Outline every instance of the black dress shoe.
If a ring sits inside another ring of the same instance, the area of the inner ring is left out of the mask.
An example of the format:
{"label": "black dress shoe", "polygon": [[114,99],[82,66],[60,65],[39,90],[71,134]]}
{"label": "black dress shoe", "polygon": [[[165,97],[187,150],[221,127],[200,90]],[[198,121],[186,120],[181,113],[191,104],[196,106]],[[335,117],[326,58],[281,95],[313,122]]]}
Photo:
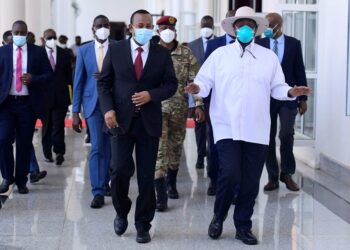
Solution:
{"label": "black dress shoe", "polygon": [[296,182],[293,180],[291,175],[281,175],[280,177],[280,181],[284,183],[285,183],[287,189],[289,189],[291,191],[299,191],[300,189]]}
{"label": "black dress shoe", "polygon": [[114,227],[115,233],[119,236],[120,236],[125,233],[126,230],[128,226],[128,223],[127,218],[124,218],[120,217],[117,215],[114,221]]}
{"label": "black dress shoe", "polygon": [[96,195],[93,199],[90,206],[92,208],[102,208],[105,203],[104,200],[104,196],[100,195]]}
{"label": "black dress shoe", "polygon": [[215,215],[214,216],[209,226],[208,233],[209,237],[211,237],[213,239],[217,239],[221,236],[223,228],[223,220],[218,219]]}
{"label": "black dress shoe", "polygon": [[56,165],[62,165],[62,164],[64,161],[65,160],[62,154],[57,154],[56,159]]}
{"label": "black dress shoe", "polygon": [[137,232],[136,242],[141,243],[147,243],[151,241],[151,238],[149,232]]}
{"label": "black dress shoe", "polygon": [[216,183],[215,183],[211,181],[210,182],[207,192],[207,195],[210,196],[215,196],[216,194]]}
{"label": "black dress shoe", "polygon": [[0,193],[4,193],[8,191],[9,190],[9,186],[13,184],[14,183],[12,180],[12,182],[5,179],[4,178],[0,186]]}
{"label": "black dress shoe", "polygon": [[28,190],[27,186],[23,185],[25,186],[18,186],[18,193],[22,194],[26,194],[29,193],[29,188]]}
{"label": "black dress shoe", "polygon": [[108,183],[105,187],[105,192],[104,196],[106,196],[110,197],[111,195],[111,189]]}
{"label": "black dress shoe", "polygon": [[235,238],[242,241],[245,244],[250,245],[254,245],[258,244],[257,238],[254,235],[251,231],[252,230],[238,230],[237,229]]}
{"label": "black dress shoe", "polygon": [[269,181],[264,187],[264,191],[271,191],[275,190],[279,188],[279,182],[277,181]]}
{"label": "black dress shoe", "polygon": [[42,179],[46,177],[47,173],[47,171],[43,170],[45,171],[41,171],[33,173],[30,174],[30,183],[35,183]]}
{"label": "black dress shoe", "polygon": [[47,158],[45,157],[44,161],[50,163],[54,162],[53,158],[51,157]]}
{"label": "black dress shoe", "polygon": [[196,169],[204,169],[204,162],[202,161],[197,161],[195,167],[196,165]]}

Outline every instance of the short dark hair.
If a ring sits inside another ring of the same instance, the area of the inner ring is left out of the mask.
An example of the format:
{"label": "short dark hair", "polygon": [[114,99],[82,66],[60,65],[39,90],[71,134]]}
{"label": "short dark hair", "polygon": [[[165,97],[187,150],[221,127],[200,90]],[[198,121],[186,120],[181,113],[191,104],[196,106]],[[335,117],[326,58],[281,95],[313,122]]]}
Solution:
{"label": "short dark hair", "polygon": [[61,39],[68,40],[68,37],[64,35],[60,35],[58,39],[60,40]]}
{"label": "short dark hair", "polygon": [[76,39],[78,38],[81,39],[81,35],[80,37],[79,35],[74,38]]}
{"label": "short dark hair", "polygon": [[27,24],[22,20],[18,20],[14,22],[12,26],[12,28],[16,25],[24,25],[28,31],[28,29]]}
{"label": "short dark hair", "polygon": [[48,29],[46,29],[43,33],[43,35],[46,35],[44,34],[48,32],[52,32],[56,33],[54,29],[50,28]]}
{"label": "short dark hair", "polygon": [[99,15],[95,17],[93,21],[93,26],[95,22],[97,19],[107,19],[109,23],[109,21],[108,17],[105,16],[105,15]]}
{"label": "short dark hair", "polygon": [[133,20],[135,15],[138,14],[147,14],[151,15],[147,10],[141,9],[136,11],[131,15],[130,22],[130,24],[133,24]]}
{"label": "short dark hair", "polygon": [[203,20],[210,21],[214,23],[214,20],[212,16],[206,15],[207,16],[203,16],[201,20]]}
{"label": "short dark hair", "polygon": [[13,31],[9,30],[4,32],[2,37],[4,41],[5,40],[7,39],[7,37],[12,36],[12,32]]}

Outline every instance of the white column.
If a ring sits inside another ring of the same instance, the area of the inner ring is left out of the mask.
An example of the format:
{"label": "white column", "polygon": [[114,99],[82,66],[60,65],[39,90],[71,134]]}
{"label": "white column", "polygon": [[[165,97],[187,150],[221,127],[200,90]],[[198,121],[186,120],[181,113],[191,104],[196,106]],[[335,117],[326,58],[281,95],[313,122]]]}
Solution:
{"label": "white column", "polygon": [[212,4],[212,0],[200,0],[197,5],[198,7],[196,13],[197,14],[196,18],[196,22],[199,24],[200,24],[201,18],[206,15],[208,15],[212,16],[213,14]]}
{"label": "white column", "polygon": [[28,30],[34,33],[36,37],[36,43],[37,45],[41,45],[40,37],[42,37],[43,33],[43,31],[49,28],[52,28],[51,15],[51,1],[43,0],[25,0],[25,16],[26,16],[25,20],[28,26]]}
{"label": "white column", "polygon": [[25,4],[23,0],[0,0],[0,25],[1,41],[2,39],[2,35],[5,31],[10,30],[11,30],[13,22],[17,21],[18,20],[25,20]]}

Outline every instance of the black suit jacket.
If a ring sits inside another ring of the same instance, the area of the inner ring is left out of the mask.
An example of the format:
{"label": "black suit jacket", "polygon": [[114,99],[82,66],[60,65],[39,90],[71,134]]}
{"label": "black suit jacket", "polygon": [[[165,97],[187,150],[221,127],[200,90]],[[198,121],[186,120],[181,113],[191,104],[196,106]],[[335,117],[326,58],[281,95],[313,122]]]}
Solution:
{"label": "black suit jacket", "polygon": [[[32,84],[28,86],[28,89],[31,105],[34,112],[38,118],[42,118],[45,113],[45,92],[47,89],[47,84],[51,79],[53,72],[46,52],[44,48],[35,45],[27,44],[28,51],[27,68],[27,73],[32,74]],[[0,47],[0,109],[2,104],[6,99],[10,92],[13,76],[13,45],[11,42],[10,44],[2,47]]]}
{"label": "black suit jacket", "polygon": [[135,92],[148,91],[151,96],[151,101],[141,107],[140,114],[147,133],[152,136],[160,137],[162,130],[162,122],[161,101],[169,98],[174,95],[177,89],[177,81],[169,50],[157,44],[150,43],[149,54],[140,80],[136,79],[131,53],[130,40],[124,40],[110,45],[104,60],[103,67],[98,83],[99,102],[103,113],[112,110],[116,111],[117,120],[120,127],[117,133],[126,133],[129,129],[132,120],[134,115],[134,105],[131,100],[132,96]]}
{"label": "black suit jacket", "polygon": [[70,99],[68,86],[72,84],[72,78],[71,57],[67,51],[57,46],[57,53],[56,64],[52,80],[48,84],[48,89],[46,93],[46,102],[47,108],[60,107],[64,108],[69,106],[71,102]]}
{"label": "black suit jacket", "polygon": [[[281,65],[285,78],[286,83],[292,87],[297,86],[307,86],[307,82],[302,54],[302,50],[300,41],[295,38],[288,36],[284,35],[285,37],[285,48],[283,57]],[[307,96],[301,96],[295,101],[282,101],[287,105],[292,108],[296,108],[298,104],[297,101],[300,100],[307,100]],[[269,38],[264,38],[262,39],[257,39],[256,43],[266,48],[270,49],[270,42]]]}

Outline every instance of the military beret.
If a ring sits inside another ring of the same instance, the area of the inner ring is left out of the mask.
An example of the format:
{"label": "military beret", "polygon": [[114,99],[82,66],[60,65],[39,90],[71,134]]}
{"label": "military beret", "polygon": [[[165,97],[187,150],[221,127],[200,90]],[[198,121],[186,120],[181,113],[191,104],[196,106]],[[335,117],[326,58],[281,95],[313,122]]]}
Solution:
{"label": "military beret", "polygon": [[177,19],[175,17],[171,16],[164,16],[159,19],[158,20],[156,24],[159,25],[171,25],[175,26],[177,21]]}

